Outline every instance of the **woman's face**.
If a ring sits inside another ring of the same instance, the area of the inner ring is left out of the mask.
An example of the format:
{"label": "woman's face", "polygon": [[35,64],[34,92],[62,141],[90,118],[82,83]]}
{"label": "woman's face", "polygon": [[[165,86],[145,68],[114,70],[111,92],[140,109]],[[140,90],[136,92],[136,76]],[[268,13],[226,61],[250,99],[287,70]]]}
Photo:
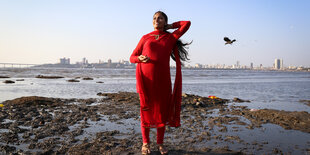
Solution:
{"label": "woman's face", "polygon": [[159,30],[163,30],[166,24],[166,22],[164,16],[160,13],[156,13],[153,17],[153,25],[154,29]]}

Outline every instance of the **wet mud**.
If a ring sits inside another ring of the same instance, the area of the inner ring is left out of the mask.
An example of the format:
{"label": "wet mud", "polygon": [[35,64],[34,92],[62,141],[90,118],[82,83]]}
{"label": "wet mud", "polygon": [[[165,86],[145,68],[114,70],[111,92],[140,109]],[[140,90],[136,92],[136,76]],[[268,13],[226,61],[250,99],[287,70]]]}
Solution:
{"label": "wet mud", "polygon": [[[0,132],[1,136],[0,141],[0,154],[18,153],[23,154],[140,154],[142,142],[140,127],[139,108],[139,97],[137,93],[125,92],[117,93],[98,93],[99,98],[79,99],[76,98],[72,99],[50,98],[36,96],[24,97],[19,98],[2,102],[3,106],[0,109]],[[232,107],[227,105],[233,101],[231,100],[218,98],[214,99],[188,94],[183,94],[182,97],[181,127],[177,128],[166,127],[165,143],[170,151],[168,154],[255,154],[255,150],[263,150],[259,153],[263,152],[276,154],[287,153],[280,148],[276,147],[268,150],[263,147],[270,144],[266,141],[248,141],[236,135],[228,135],[227,133],[246,130],[249,125],[251,129],[260,128],[261,124],[266,122],[283,125],[283,128],[297,130],[308,133],[310,128],[308,125],[310,117],[308,113],[302,112],[290,112],[271,110],[266,109],[253,112],[245,107]],[[156,148],[156,143],[151,143],[152,154],[159,154]],[[156,142],[155,130],[151,130],[151,141]],[[302,151],[307,151],[303,147]]]}

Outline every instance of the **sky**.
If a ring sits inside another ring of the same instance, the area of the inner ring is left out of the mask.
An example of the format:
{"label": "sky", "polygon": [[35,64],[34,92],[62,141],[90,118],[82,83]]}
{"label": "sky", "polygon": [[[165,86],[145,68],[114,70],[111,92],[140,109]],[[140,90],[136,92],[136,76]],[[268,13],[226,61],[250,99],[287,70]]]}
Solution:
{"label": "sky", "polygon": [[[272,66],[276,58],[283,59],[284,66],[310,66],[310,43],[309,39],[310,33],[310,0],[304,0],[223,0],[159,0],[155,1],[143,0],[55,0],[0,0],[0,63],[23,63],[34,64],[59,63],[59,59],[65,57],[70,59],[72,64],[81,61],[84,57],[91,63],[96,63],[110,59],[114,62],[121,60],[128,60],[138,42],[143,35],[153,31],[152,20],[153,15],[156,11],[160,10],[166,13],[169,19],[168,23],[184,20],[190,20],[192,24],[189,30],[180,39],[185,42],[193,41],[188,50],[190,59],[189,64],[193,65],[197,63],[204,64],[219,64],[232,65],[239,61],[241,65],[249,66],[251,62],[256,66]],[[224,36],[238,40],[232,45],[224,45]]]}

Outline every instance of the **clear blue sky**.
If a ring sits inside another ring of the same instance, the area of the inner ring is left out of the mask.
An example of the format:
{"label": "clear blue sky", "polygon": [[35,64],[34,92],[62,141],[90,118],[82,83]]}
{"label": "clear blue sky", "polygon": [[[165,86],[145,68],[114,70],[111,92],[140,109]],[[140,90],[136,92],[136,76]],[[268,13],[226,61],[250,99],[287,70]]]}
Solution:
{"label": "clear blue sky", "polygon": [[[310,35],[310,0],[253,0],[249,1],[243,0],[197,0],[193,1],[183,0],[160,0],[156,1],[138,0],[106,0],[29,0],[0,0],[0,62],[23,63],[57,63],[61,57],[70,57],[72,62],[81,61],[84,56],[91,62],[106,61],[110,58],[114,61],[122,59],[127,60],[143,34],[153,31],[152,22],[152,15],[158,10],[164,11],[169,16],[169,23],[181,20],[190,20],[192,24],[190,30],[180,39],[193,42],[189,49],[191,64],[199,63],[204,64],[222,64],[231,65],[239,61],[241,65],[249,65],[252,61],[255,66],[262,64],[266,66],[272,66],[275,58],[283,58],[285,66],[293,65],[298,66],[310,66],[310,43],[308,39]],[[223,36],[237,39],[234,45],[224,45]]]}

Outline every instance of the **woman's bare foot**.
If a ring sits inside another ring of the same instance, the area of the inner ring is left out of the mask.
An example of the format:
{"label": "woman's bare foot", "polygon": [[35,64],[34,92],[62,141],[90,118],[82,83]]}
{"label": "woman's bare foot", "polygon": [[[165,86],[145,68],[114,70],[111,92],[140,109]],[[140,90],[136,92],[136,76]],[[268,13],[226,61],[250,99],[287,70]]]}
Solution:
{"label": "woman's bare foot", "polygon": [[150,145],[147,143],[143,143],[141,151],[142,153],[142,155],[149,155],[151,153],[150,149]]}
{"label": "woman's bare foot", "polygon": [[168,153],[168,149],[162,144],[158,144],[158,149],[161,155],[169,154]]}

